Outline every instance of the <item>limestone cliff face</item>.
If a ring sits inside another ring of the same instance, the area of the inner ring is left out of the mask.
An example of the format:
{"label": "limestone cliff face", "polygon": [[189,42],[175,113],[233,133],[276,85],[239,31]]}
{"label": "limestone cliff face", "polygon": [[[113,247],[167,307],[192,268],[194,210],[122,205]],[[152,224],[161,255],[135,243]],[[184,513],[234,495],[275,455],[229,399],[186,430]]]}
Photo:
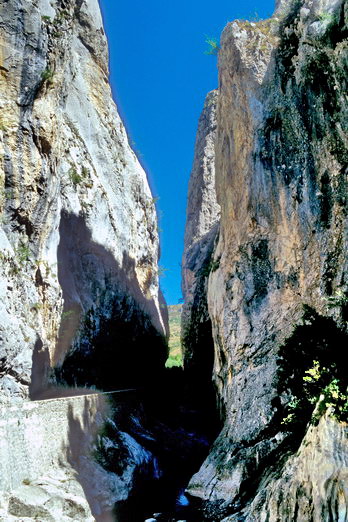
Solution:
{"label": "limestone cliff face", "polygon": [[29,386],[33,395],[52,378],[52,367],[57,378],[71,384],[95,385],[109,389],[118,385],[129,384],[129,380],[121,378],[128,372],[136,379],[138,367],[165,359],[164,341],[165,329],[160,302],[157,265],[158,243],[156,211],[145,173],[129,145],[126,133],[112,98],[108,78],[108,50],[97,0],[41,0],[35,1],[5,0],[0,7],[0,212],[0,381],[1,393],[26,396]]}
{"label": "limestone cliff face", "polygon": [[[253,23],[238,21],[229,24],[223,32],[219,57],[219,97],[217,109],[216,170],[216,191],[221,210],[220,235],[212,258],[219,262],[209,276],[207,297],[215,347],[213,378],[226,413],[225,425],[208,458],[189,484],[189,492],[206,500],[206,516],[216,520],[307,520],[310,512],[311,520],[344,520],[347,512],[346,480],[348,447],[343,434],[347,418],[346,377],[343,372],[342,350],[346,346],[347,294],[347,97],[347,3],[340,1],[281,2],[273,19]],[[322,411],[331,403],[337,420],[318,420]],[[318,399],[321,411],[313,421],[312,412]],[[320,457],[323,461],[321,473],[316,473]],[[299,447],[299,454],[287,459]],[[313,427],[305,428],[312,417]],[[330,444],[331,436],[338,444]]]}
{"label": "limestone cliff face", "polygon": [[190,379],[197,381],[197,386],[201,389],[198,381],[210,379],[212,360],[213,356],[211,326],[207,303],[207,285],[209,273],[213,267],[212,253],[217,236],[219,226],[220,208],[216,200],[215,185],[215,152],[217,91],[212,91],[207,96],[202,114],[199,121],[195,149],[194,161],[188,189],[187,217],[185,235],[185,246],[182,264],[182,285],[184,300],[182,315],[182,343],[184,354],[186,372],[190,372]]}
{"label": "limestone cliff face", "polygon": [[[247,511],[248,520],[264,522],[268,520],[284,520],[288,521],[297,520],[343,520],[347,519],[347,499],[348,465],[347,438],[348,434],[347,423],[336,423],[328,414],[326,417],[322,417],[317,427],[310,426],[297,453],[291,456],[285,464],[280,477],[273,476],[271,481],[264,481],[266,486],[263,491],[261,483],[258,493]],[[236,520],[236,516],[226,517],[225,522]]]}

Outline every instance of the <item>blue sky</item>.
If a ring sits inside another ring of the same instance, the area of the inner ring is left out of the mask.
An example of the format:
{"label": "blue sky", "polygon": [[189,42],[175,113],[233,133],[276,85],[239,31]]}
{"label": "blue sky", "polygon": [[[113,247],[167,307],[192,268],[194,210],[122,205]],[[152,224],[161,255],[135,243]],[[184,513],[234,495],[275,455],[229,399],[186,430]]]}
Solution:
{"label": "blue sky", "polygon": [[199,116],[202,109],[206,93],[217,87],[217,70],[216,57],[204,55],[206,48],[205,37],[214,37],[218,39],[226,23],[236,18],[249,18],[257,15],[263,19],[273,13],[274,0],[244,0],[242,7],[237,1],[175,0],[135,0],[131,1],[100,0],[110,52],[111,83],[115,99],[131,140],[148,175],[153,194],[159,197],[157,205],[160,219],[161,239],[161,256],[160,265],[165,269],[161,284],[168,304],[176,304],[181,296],[181,262],[186,212],[187,185],[193,158],[195,137]]}

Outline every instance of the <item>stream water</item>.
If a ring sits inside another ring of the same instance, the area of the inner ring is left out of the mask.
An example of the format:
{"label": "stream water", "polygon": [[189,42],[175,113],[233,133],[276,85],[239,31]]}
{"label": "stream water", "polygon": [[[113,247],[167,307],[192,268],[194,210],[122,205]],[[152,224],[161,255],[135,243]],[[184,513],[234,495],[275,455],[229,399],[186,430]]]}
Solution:
{"label": "stream water", "polygon": [[202,517],[199,508],[199,504],[196,500],[188,498],[184,493],[184,489],[175,498],[171,489],[164,494],[162,490],[160,495],[155,497],[151,493],[141,502],[137,501],[134,497],[121,506],[119,505],[116,510],[116,518],[117,522],[179,522],[202,522]]}
{"label": "stream water", "polygon": [[202,522],[198,500],[186,495],[185,490],[192,475],[197,472],[207,455],[220,427],[215,408],[215,398],[201,390],[199,394],[193,392],[194,383],[188,381],[181,370],[166,371],[162,381],[155,387],[141,394],[141,409],[136,412],[137,419],[136,424],[129,422],[129,411],[124,422],[124,429],[143,447],[152,454],[156,464],[151,474],[145,470],[139,470],[139,478],[136,485],[127,501],[118,503],[115,512],[116,522],[172,522],[177,521]]}
{"label": "stream water", "polygon": [[157,512],[152,514],[150,518],[145,519],[145,522],[152,522],[156,521],[161,522],[172,522],[177,521],[184,522],[201,522],[202,518],[197,500],[195,500],[186,495],[183,488],[179,493],[175,501],[175,506],[173,506],[167,511]]}

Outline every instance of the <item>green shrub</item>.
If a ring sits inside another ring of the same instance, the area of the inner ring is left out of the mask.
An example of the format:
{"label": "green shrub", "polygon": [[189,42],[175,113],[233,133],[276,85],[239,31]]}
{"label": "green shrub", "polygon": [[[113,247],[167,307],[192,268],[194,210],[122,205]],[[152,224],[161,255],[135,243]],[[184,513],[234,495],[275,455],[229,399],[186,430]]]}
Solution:
{"label": "green shrub", "polygon": [[37,312],[43,308],[43,304],[38,302],[34,303],[31,307],[31,310],[33,310]]}
{"label": "green shrub", "polygon": [[74,185],[80,184],[83,180],[83,178],[77,171],[74,167],[71,167],[68,172],[69,177],[71,181]]}
{"label": "green shrub", "polygon": [[169,356],[165,364],[165,367],[167,368],[178,367],[182,367],[183,365],[183,361],[182,356],[181,354],[178,354],[174,355],[169,355]]}
{"label": "green shrub", "polygon": [[347,334],[330,318],[321,316],[309,307],[304,307],[303,323],[296,327],[291,337],[286,340],[280,351],[280,358],[278,362],[281,368],[279,378],[279,393],[286,392],[291,394],[291,401],[283,408],[281,425],[286,425],[286,429],[294,430],[301,429],[310,421],[316,423],[325,411],[329,408],[331,415],[341,422],[348,422],[348,381],[346,370],[344,346],[347,346]]}
{"label": "green shrub", "polygon": [[219,267],[220,265],[221,255],[220,257],[216,259],[217,260],[212,259],[205,265],[200,269],[199,274],[199,275],[204,277],[208,277],[211,272],[215,272]]}
{"label": "green shrub", "polygon": [[338,289],[334,295],[327,298],[327,301],[329,308],[340,308],[344,307],[348,305],[348,296],[342,289]]}
{"label": "green shrub", "polygon": [[321,12],[318,16],[319,21],[330,22],[328,23],[333,24],[336,20],[336,18],[335,14],[326,12]]}
{"label": "green shrub", "polygon": [[83,178],[85,178],[89,177],[90,173],[89,169],[87,167],[83,166],[81,170],[81,174]]}
{"label": "green shrub", "polygon": [[340,421],[347,422],[348,416],[348,388],[338,379],[333,379],[323,390],[319,398],[317,413],[315,415],[315,420],[318,420],[328,408],[330,408],[333,416]]}
{"label": "green shrub", "polygon": [[74,315],[75,313],[75,311],[73,310],[69,310],[64,312],[63,311],[61,318],[61,320],[65,320]]}
{"label": "green shrub", "polygon": [[51,274],[55,277],[54,273],[53,275],[52,273],[52,269],[56,264],[50,265],[47,260],[39,259],[35,261],[36,266],[41,269],[45,271],[45,277],[49,277],[50,273]]}
{"label": "green shrub", "polygon": [[20,265],[22,265],[29,259],[30,251],[30,250],[28,246],[20,246],[16,251],[16,256],[18,261]]}
{"label": "green shrub", "polygon": [[219,50],[220,48],[218,42],[216,38],[206,37],[206,38],[205,42],[207,43],[209,47],[208,48],[205,52],[206,55],[218,55]]}
{"label": "green shrub", "polygon": [[48,84],[53,84],[53,81],[54,73],[50,68],[46,68],[41,74],[41,79]]}
{"label": "green shrub", "polygon": [[152,209],[156,204],[159,200],[160,198],[157,196],[150,198],[146,203],[145,205],[147,209]]}
{"label": "green shrub", "polygon": [[170,269],[168,269],[164,267],[159,265],[158,268],[158,272],[157,270],[158,277],[165,277],[166,272]]}

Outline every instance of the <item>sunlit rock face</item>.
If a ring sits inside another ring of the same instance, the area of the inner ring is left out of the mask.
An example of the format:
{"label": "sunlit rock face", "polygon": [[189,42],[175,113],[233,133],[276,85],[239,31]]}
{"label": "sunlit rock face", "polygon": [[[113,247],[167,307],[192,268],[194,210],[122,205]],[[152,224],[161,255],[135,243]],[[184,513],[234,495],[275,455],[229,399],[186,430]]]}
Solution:
{"label": "sunlit rock face", "polygon": [[188,190],[187,217],[185,235],[185,245],[182,263],[182,285],[184,300],[182,315],[182,343],[184,354],[185,371],[190,374],[190,380],[194,381],[197,391],[203,401],[204,384],[211,379],[211,371],[214,354],[211,324],[207,303],[207,286],[209,273],[213,268],[214,261],[212,255],[218,232],[219,226],[220,208],[216,200],[215,185],[215,156],[217,91],[212,91],[207,96],[199,122],[196,141],[193,165]]}
{"label": "sunlit rock face", "polygon": [[[188,493],[206,500],[205,517],[214,520],[306,520],[309,512],[313,520],[343,520],[347,510],[346,481],[348,446],[342,434],[346,427],[337,420],[321,420],[318,425],[308,426],[316,398],[331,381],[326,371],[339,381],[340,391],[327,390],[320,411],[329,404],[335,394],[340,394],[348,382],[341,370],[343,346],[347,345],[346,329],[347,313],[347,110],[347,3],[332,1],[281,2],[273,19],[253,23],[238,21],[228,24],[222,35],[219,57],[219,95],[218,100],[215,172],[217,201],[222,210],[218,243],[213,252],[214,268],[209,274],[207,298],[215,346],[213,377],[226,417],[225,425],[209,456],[189,485]],[[318,381],[316,392],[312,396],[309,387]],[[323,469],[315,475],[321,455]],[[342,422],[347,413],[337,415]],[[287,460],[300,446],[299,453]],[[300,507],[302,496],[307,504]]]}
{"label": "sunlit rock face", "polygon": [[154,372],[165,358],[164,336],[166,328],[159,291],[157,262],[159,253],[156,210],[146,175],[129,145],[126,133],[112,98],[108,78],[108,50],[97,0],[79,1],[49,0],[30,1],[8,0],[1,3],[0,72],[0,205],[1,217],[0,240],[0,386],[3,394],[26,396],[29,388],[33,397],[52,377],[53,367],[57,378],[72,384],[95,385],[110,389],[127,383],[127,371],[133,380],[152,368]]}

